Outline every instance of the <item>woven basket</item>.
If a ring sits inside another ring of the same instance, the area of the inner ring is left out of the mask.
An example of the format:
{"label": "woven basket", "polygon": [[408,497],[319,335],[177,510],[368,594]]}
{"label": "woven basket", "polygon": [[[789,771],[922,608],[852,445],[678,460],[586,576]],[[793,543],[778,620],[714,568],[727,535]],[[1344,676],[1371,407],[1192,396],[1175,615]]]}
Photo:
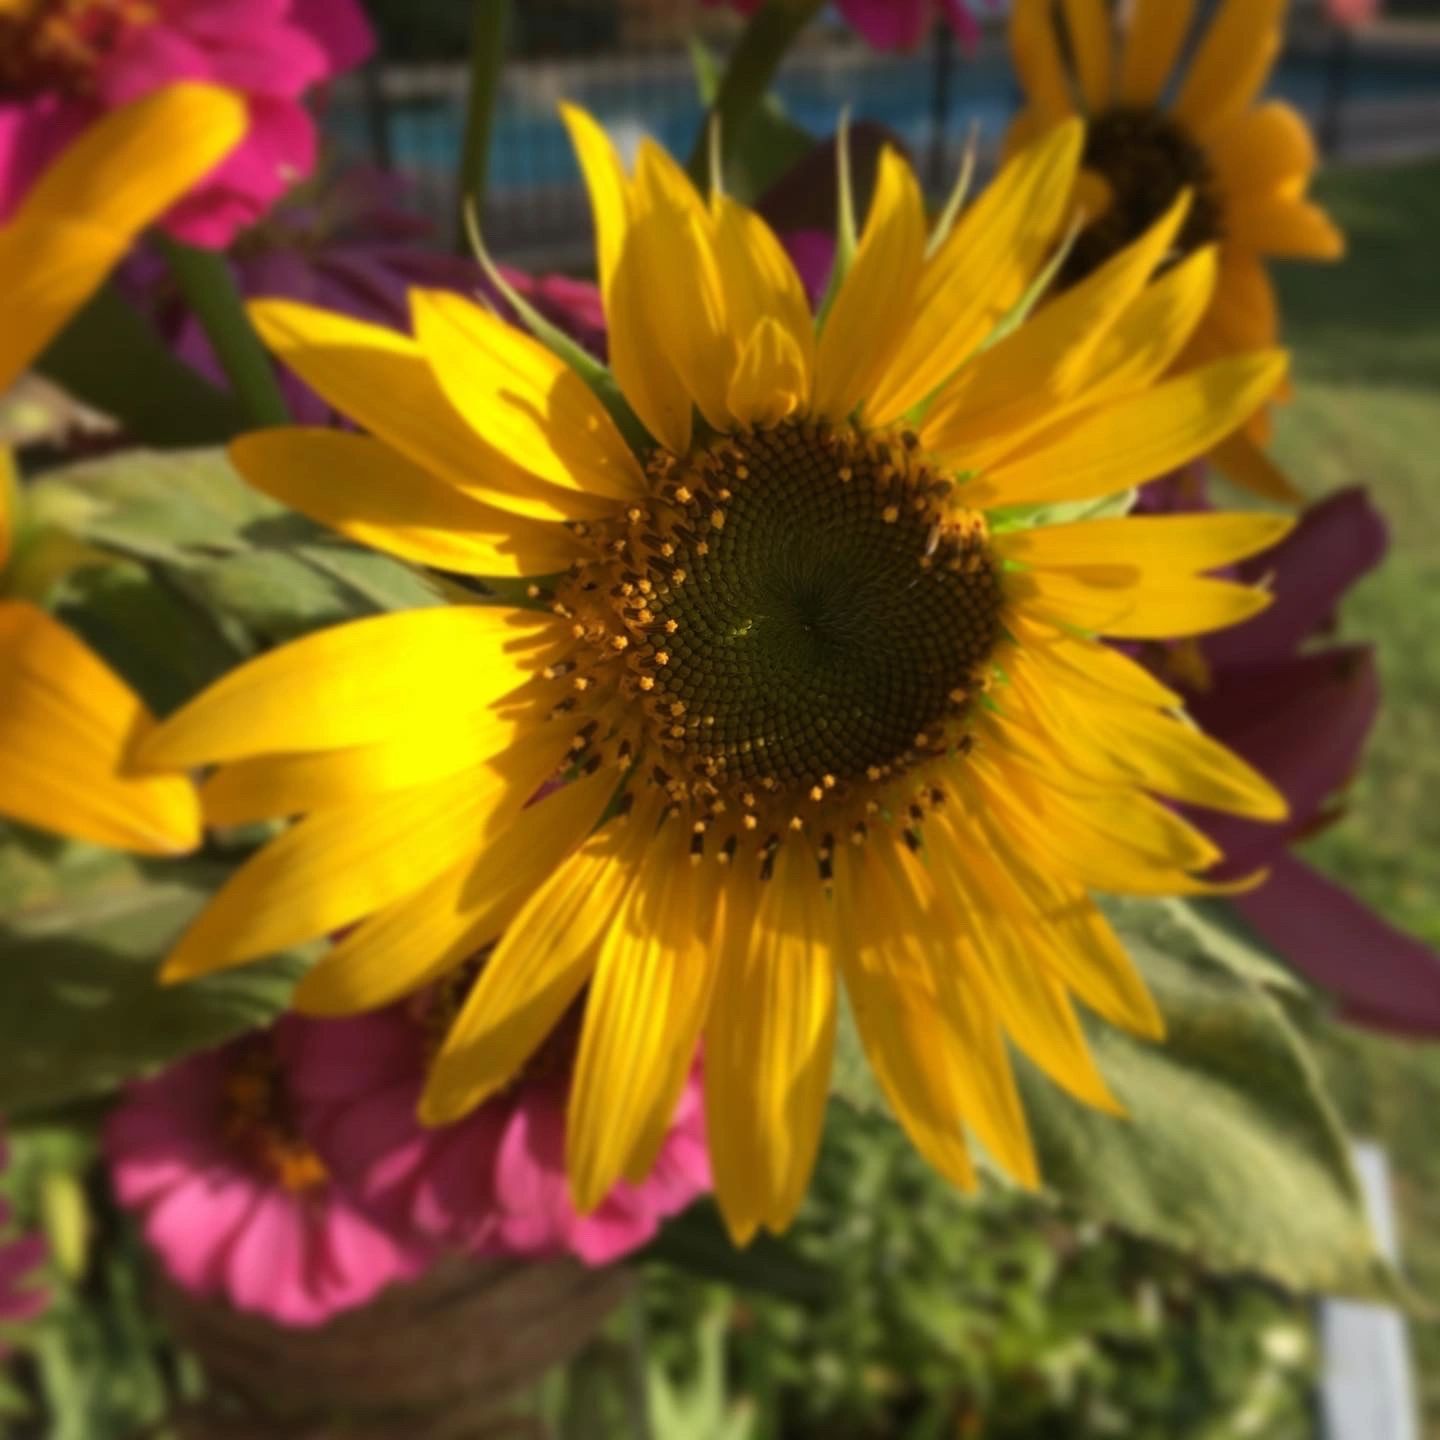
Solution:
{"label": "woven basket", "polygon": [[417,1282],[392,1287],[369,1306],[341,1315],[318,1329],[288,1329],[166,1286],[157,1298],[178,1342],[198,1356],[207,1372],[212,1398],[203,1409],[188,1411],[176,1419],[185,1440],[337,1440],[343,1437],[394,1437],[398,1440],[524,1440],[540,1432],[505,1413],[506,1402],[586,1344],[625,1296],[630,1279],[622,1269],[591,1270],[569,1259],[529,1264],[454,1261],[438,1265]]}

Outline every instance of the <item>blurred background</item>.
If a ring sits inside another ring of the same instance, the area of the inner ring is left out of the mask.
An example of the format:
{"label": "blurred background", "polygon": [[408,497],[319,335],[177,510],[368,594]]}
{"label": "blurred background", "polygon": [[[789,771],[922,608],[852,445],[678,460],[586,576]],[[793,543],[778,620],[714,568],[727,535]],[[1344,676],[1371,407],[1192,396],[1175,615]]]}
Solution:
{"label": "blurred background", "polygon": [[[792,1235],[733,1256],[709,1214],[672,1224],[631,1269],[628,1296],[601,1336],[548,1376],[489,1440],[1405,1440],[1440,1440],[1440,1048],[1313,1020],[1311,1039],[1347,1123],[1383,1177],[1374,1201],[1417,1295],[1410,1317],[1320,1302],[1247,1277],[1217,1276],[1195,1257],[1083,1221],[1050,1203],[997,1190],[965,1198],[927,1169],[893,1125],[859,1107],[834,1106],[813,1189]],[[1305,856],[1390,920],[1440,953],[1440,21],[1440,0],[1292,0],[1293,22],[1272,90],[1308,115],[1326,158],[1315,194],[1350,238],[1344,265],[1277,266],[1285,341],[1295,354],[1296,396],[1277,417],[1276,456],[1309,499],[1364,484],[1391,526],[1388,561],[1347,595],[1338,634],[1377,647],[1385,699],[1364,768],[1305,845]],[[485,189],[484,232],[498,260],[526,271],[586,275],[593,254],[588,208],[555,104],[569,98],[589,108],[628,152],[647,134],[684,157],[696,142],[707,89],[743,28],[732,8],[693,0],[515,0]],[[793,127],[828,136],[845,110],[904,144],[935,199],[946,192],[972,138],[984,171],[1020,101],[1005,48],[1004,0],[970,0],[983,34],[971,53],[942,25],[911,55],[880,56],[830,10],[803,35],[778,75],[773,174],[809,153]],[[429,223],[437,248],[455,253],[472,8],[460,0],[363,0],[380,36],[377,58],[324,95],[324,135],[334,168],[359,162],[393,177],[398,206]],[[106,1306],[73,1321],[69,1347],[39,1352],[46,1394],[74,1399],[49,1432],[57,1440],[95,1440],[94,1414],[130,1416],[151,1403],[137,1388],[198,1392],[185,1352],[162,1374],[130,1362],[157,1349],[156,1326],[129,1285],[134,1255],[98,1281]],[[0,1437],[12,1431],[0,1390]]]}
{"label": "blurred background", "polygon": [[[735,1261],[704,1250],[714,1233],[674,1226],[609,1330],[533,1395],[534,1435],[616,1440],[962,1440],[1414,1440],[1402,1411],[1374,1411],[1349,1430],[1326,1398],[1325,1380],[1344,1368],[1344,1319],[1264,1283],[1208,1276],[1202,1263],[1074,1219],[1027,1197],[960,1198],[923,1166],[893,1128],[857,1112],[832,1120],[819,1174],[793,1240],[748,1251],[737,1291]],[[1350,236],[1350,258],[1338,267],[1279,267],[1286,340],[1296,354],[1297,397],[1279,417],[1278,456],[1309,496],[1367,484],[1393,530],[1389,563],[1348,598],[1342,632],[1378,645],[1387,700],[1365,770],[1306,853],[1393,922],[1440,949],[1440,205],[1440,3],[1394,0],[1355,28],[1347,15],[1376,7],[1298,2],[1274,89],[1310,116],[1328,161],[1316,194]],[[592,243],[579,177],[554,109],[561,97],[587,105],[626,148],[648,133],[683,156],[697,138],[703,79],[740,33],[733,13],[689,0],[519,0],[490,158],[484,230],[499,259],[527,270],[585,271]],[[777,96],[786,116],[815,135],[832,133],[841,112],[884,126],[907,147],[934,194],[944,192],[975,126],[982,164],[989,163],[1017,100],[1004,47],[1002,8],[975,0],[985,35],[972,55],[943,28],[915,55],[877,56],[832,14],[809,30],[780,73]],[[368,0],[383,58],[332,88],[325,113],[331,151],[392,173],[446,246],[456,230],[455,180],[463,145],[470,9],[456,0]],[[1388,1214],[1420,1298],[1440,1303],[1440,1050],[1334,1027],[1314,1036],[1352,1133],[1375,1140],[1389,1163]],[[1393,1384],[1415,1391],[1425,1440],[1440,1440],[1440,1322],[1418,1319],[1387,1333]],[[710,1260],[718,1283],[696,1279]]]}

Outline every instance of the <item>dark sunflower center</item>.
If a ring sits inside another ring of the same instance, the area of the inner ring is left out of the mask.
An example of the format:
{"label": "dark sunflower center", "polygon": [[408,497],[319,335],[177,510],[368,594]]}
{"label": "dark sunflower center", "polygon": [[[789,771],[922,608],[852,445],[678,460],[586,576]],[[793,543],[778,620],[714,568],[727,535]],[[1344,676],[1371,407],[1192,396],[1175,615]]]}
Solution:
{"label": "dark sunflower center", "polygon": [[827,790],[861,778],[876,779],[947,743],[945,721],[965,708],[984,677],[999,628],[1000,588],[981,517],[945,503],[949,485],[916,456],[913,440],[793,423],[719,439],[711,448],[662,466],[655,509],[632,523],[628,552],[634,564],[611,594],[651,738],[693,777],[784,791]]}
{"label": "dark sunflower center", "polygon": [[1220,238],[1224,228],[1218,184],[1205,152],[1178,123],[1160,111],[1139,107],[1111,109],[1090,121],[1082,161],[1083,168],[1101,175],[1108,184],[1113,198],[1109,209],[1081,232],[1061,271],[1060,284],[1066,287],[1086,277],[1117,252],[1134,242],[1168,209],[1184,186],[1192,190],[1192,204],[1176,242],[1176,260]]}
{"label": "dark sunflower center", "polygon": [[94,68],[103,57],[114,49],[128,30],[156,21],[156,0],[21,0],[18,8],[8,7],[0,14],[0,95],[28,96],[57,91],[83,95],[91,91]]}
{"label": "dark sunflower center", "polygon": [[268,1037],[262,1036],[239,1043],[232,1056],[223,1086],[222,1111],[225,1137],[236,1154],[266,1177],[293,1192],[309,1191],[325,1184],[328,1177],[323,1163],[301,1136],[277,1056]]}

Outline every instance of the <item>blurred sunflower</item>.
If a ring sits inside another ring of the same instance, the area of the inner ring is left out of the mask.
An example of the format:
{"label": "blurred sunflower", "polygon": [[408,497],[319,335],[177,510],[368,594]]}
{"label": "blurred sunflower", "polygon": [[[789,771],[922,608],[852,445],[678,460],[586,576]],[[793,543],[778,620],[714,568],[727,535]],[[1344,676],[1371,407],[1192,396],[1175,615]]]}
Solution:
{"label": "blurred sunflower", "polygon": [[[1271,257],[1334,261],[1344,253],[1343,235],[1305,193],[1317,158],[1304,118],[1282,101],[1255,102],[1281,49],[1286,0],[1223,0],[1167,105],[1168,85],[1193,23],[1195,0],[1135,0],[1123,46],[1117,47],[1106,0],[1063,0],[1063,38],[1054,0],[1014,0],[1010,24],[1010,50],[1029,103],[1013,125],[1007,144],[1017,146],[1077,112],[1088,120],[1078,198],[1090,219],[1073,244],[1058,279],[1072,285],[1136,239],[1189,188],[1194,200],[1173,243],[1172,260],[1213,244],[1219,251],[1219,280],[1206,313],[1179,359],[1183,367],[1275,344],[1279,325],[1276,299],[1264,262]],[[1213,448],[1213,457],[1230,478],[1274,500],[1299,498],[1286,477],[1260,450],[1270,434],[1268,411],[1261,407],[1242,429]]]}
{"label": "blurred sunflower", "polygon": [[[146,853],[187,850],[200,841],[200,808],[189,779],[177,776],[132,777],[121,774],[121,758],[154,722],[140,699],[71,632],[29,601],[7,598],[6,571],[15,544],[17,487],[9,454],[0,447],[0,711],[0,814],[73,837]],[[142,229],[230,150],[244,133],[244,108],[232,95],[213,87],[182,83],[110,112],[83,133],[39,179],[0,231],[0,279],[7,288],[0,337],[0,394],[11,385],[129,249]]]}
{"label": "blurred sunflower", "polygon": [[702,1036],[708,1129],[718,1196],[736,1239],[787,1225],[801,1200],[821,1132],[842,976],[875,1072],[916,1145],[957,1184],[974,1183],[964,1128],[1022,1182],[1037,1171],[1006,1051],[1007,1038],[1085,1103],[1116,1107],[1088,1051],[1072,998],[1132,1032],[1158,1038],[1163,1026],[1141,980],[1086,891],[1194,892],[1219,851],[1155,796],[1266,819],[1285,809],[1269,784],[1180,716],[1176,694],[1096,637],[1195,634],[1239,621],[1267,604],[1262,591],[1202,575],[1276,541],[1291,522],[1268,514],[1058,520],[1194,457],[1252,414],[1285,369],[1274,351],[1233,358],[1162,381],[1212,297],[1217,263],[1207,247],[1149,283],[1188,215],[1185,195],[1138,240],[1023,324],[1019,308],[1066,221],[1083,135],[1072,120],[1020,154],[954,225],[927,237],[920,186],[904,161],[887,151],[859,245],[817,321],[786,253],[758,215],[720,193],[704,200],[663,150],[644,144],[632,178],[593,120],[566,110],[594,205],[613,376],[583,377],[538,341],[455,293],[414,293],[415,339],[293,302],[260,302],[252,313],[276,354],[370,435],[284,429],[244,437],[231,453],[251,483],[357,539],[448,572],[537,577],[526,606],[462,603],[361,620],[303,638],[236,670],[164,723],[138,752],[151,765],[220,765],[202,793],[216,823],[303,816],[235,874],[169,957],[167,979],[195,976],[350,927],[301,984],[296,1003],[316,1015],[366,1011],[431,981],[499,938],[438,1050],[421,1108],[427,1122],[448,1123],[505,1086],[582,992],[587,992],[568,1121],[568,1169],[580,1209],[651,1169]]}

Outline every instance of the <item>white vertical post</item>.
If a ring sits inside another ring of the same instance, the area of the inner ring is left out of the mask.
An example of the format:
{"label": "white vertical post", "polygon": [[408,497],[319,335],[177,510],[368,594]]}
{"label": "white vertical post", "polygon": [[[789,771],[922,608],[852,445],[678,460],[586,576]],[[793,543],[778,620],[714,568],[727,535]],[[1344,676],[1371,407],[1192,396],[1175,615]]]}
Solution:
{"label": "white vertical post", "polygon": [[[1325,1440],[1419,1440],[1415,1392],[1404,1318],[1391,1307],[1342,1300],[1326,1300],[1319,1309],[1322,1357],[1321,1408]],[[1355,1141],[1352,1155],[1380,1251],[1391,1261],[1398,1259],[1398,1243],[1386,1156],[1379,1144]]]}

